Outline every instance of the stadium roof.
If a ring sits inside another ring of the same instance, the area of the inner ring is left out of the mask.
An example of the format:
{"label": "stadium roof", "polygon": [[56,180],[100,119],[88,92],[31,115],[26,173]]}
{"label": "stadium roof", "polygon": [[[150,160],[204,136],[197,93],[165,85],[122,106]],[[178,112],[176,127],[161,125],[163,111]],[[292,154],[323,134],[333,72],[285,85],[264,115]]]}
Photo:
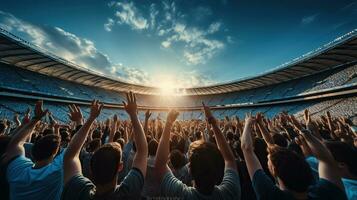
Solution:
{"label": "stadium roof", "polygon": [[[287,81],[298,78],[317,73],[349,63],[357,62],[357,29],[348,33],[321,47],[289,62],[283,64],[267,72],[251,77],[219,84],[201,87],[187,88],[182,88],[176,89],[177,94],[184,95],[206,95],[233,92],[242,90],[251,89]],[[78,83],[122,92],[131,90],[136,93],[152,95],[157,95],[161,94],[161,89],[153,87],[128,83],[118,79],[77,65],[55,55],[16,36],[3,29],[0,28],[0,62],[2,62],[39,73],[71,81]]]}

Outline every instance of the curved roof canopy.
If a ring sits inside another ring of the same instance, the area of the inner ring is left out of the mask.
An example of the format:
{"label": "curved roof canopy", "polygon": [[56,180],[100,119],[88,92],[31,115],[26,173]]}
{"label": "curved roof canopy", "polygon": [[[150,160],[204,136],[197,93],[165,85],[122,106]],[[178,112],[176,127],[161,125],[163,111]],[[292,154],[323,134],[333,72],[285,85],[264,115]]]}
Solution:
{"label": "curved roof canopy", "polygon": [[[161,95],[161,88],[133,84],[129,83],[74,64],[40,48],[0,28],[0,61],[12,65],[39,73],[78,83],[121,92],[130,90],[136,93],[151,95]],[[229,82],[209,86],[177,89],[177,94],[184,95],[206,95],[232,92],[260,87],[287,81],[313,74],[346,64],[356,62],[357,60],[357,29],[352,31],[317,49],[291,61],[275,68],[272,70],[259,75]]]}

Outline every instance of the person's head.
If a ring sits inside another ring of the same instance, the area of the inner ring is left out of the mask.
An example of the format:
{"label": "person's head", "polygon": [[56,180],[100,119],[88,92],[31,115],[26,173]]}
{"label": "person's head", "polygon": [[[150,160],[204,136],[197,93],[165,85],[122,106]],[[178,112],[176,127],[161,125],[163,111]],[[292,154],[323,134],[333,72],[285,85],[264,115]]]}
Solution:
{"label": "person's head", "polygon": [[99,138],[97,139],[101,139],[103,134],[102,131],[101,131],[97,129],[95,129],[92,134],[92,138],[94,139]]}
{"label": "person's head", "polygon": [[7,128],[7,127],[6,123],[2,122],[0,122],[0,134],[4,134]]}
{"label": "person's head", "polygon": [[70,137],[70,133],[66,130],[60,130],[60,133],[62,145],[65,145],[69,143],[71,138]]}
{"label": "person's head", "polygon": [[281,147],[287,147],[288,143],[286,139],[283,135],[279,134],[274,134],[272,138],[274,143],[275,144],[276,144]]}
{"label": "person's head", "polygon": [[97,138],[95,139],[94,139],[88,143],[86,150],[89,152],[95,152],[99,147],[100,149],[100,147],[102,143],[101,139]]}
{"label": "person's head", "polygon": [[49,135],[53,135],[54,134],[54,130],[49,128],[47,129],[45,129],[42,134],[44,136]]}
{"label": "person's head", "polygon": [[268,165],[269,169],[272,175],[277,178],[281,180],[281,181],[287,189],[297,192],[306,192],[308,188],[314,181],[313,175],[310,167],[303,157],[292,151],[275,145],[276,146],[270,147],[269,146]]}
{"label": "person's head", "polygon": [[222,180],[224,172],[224,160],[220,152],[217,147],[213,144],[200,141],[195,141],[190,145],[189,160],[190,171],[193,178],[195,182],[195,186],[200,193],[208,195],[212,193],[214,186],[219,184]]}
{"label": "person's head", "polygon": [[233,141],[234,137],[234,136],[233,132],[229,131],[228,133],[227,131],[226,137],[228,141]]}
{"label": "person's head", "polygon": [[151,139],[149,143],[148,144],[148,155],[151,156],[155,156],[156,154],[157,149],[158,147],[158,143],[155,139]]}
{"label": "person's head", "polygon": [[254,138],[254,151],[264,170],[268,171],[267,162],[268,161],[267,158],[268,153],[267,150],[267,145],[263,138]]}
{"label": "person's head", "polygon": [[90,166],[92,176],[94,184],[98,185],[102,185],[110,183],[115,183],[117,178],[117,174],[123,169],[123,164],[121,160],[121,157],[122,153],[120,145],[118,143],[114,142],[114,143],[105,144],[95,151],[91,159]]}
{"label": "person's head", "polygon": [[174,150],[170,153],[170,160],[172,167],[176,170],[180,169],[181,168],[186,164],[186,160],[184,154],[180,151],[176,149]]}
{"label": "person's head", "polygon": [[6,151],[8,145],[11,139],[11,137],[9,136],[4,135],[0,135],[0,159],[2,156]]}
{"label": "person's head", "polygon": [[55,135],[51,134],[53,135],[48,135],[44,136],[37,140],[36,141],[33,146],[31,151],[33,160],[36,162],[51,160],[55,157],[59,150],[61,142],[61,138],[59,136]]}
{"label": "person's head", "polygon": [[346,143],[338,141],[327,141],[329,142],[325,142],[325,143],[327,147],[330,151],[335,159],[338,163],[339,170],[341,173],[342,177],[347,178],[353,177],[357,177],[357,151],[355,147],[351,146]]}

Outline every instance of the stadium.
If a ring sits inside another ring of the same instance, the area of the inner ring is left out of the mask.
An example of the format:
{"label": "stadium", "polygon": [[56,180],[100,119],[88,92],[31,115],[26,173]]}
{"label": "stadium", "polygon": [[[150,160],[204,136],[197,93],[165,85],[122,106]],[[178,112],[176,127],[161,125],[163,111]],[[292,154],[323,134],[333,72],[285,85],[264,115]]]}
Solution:
{"label": "stadium", "polygon": [[[153,1],[107,1],[105,7],[98,2],[84,3],[43,2],[39,5],[24,5],[8,1],[0,11],[0,200],[54,200],[174,199],[285,200],[308,199],[357,200],[357,55],[356,2],[328,2],[325,7],[315,2],[289,4],[272,2],[256,7],[255,2],[236,1]],[[125,66],[117,60],[144,65],[137,68]],[[309,15],[302,6],[320,11]],[[246,12],[246,7],[255,8],[254,16]],[[106,20],[100,31],[96,24],[100,20]],[[33,21],[29,22],[19,18],[10,12]],[[272,63],[282,63],[274,67],[266,68]],[[109,9],[116,12],[108,18]],[[172,76],[165,77],[168,70]]]}
{"label": "stadium", "polygon": [[[108,117],[118,112],[122,117],[126,116],[121,103],[125,98],[125,92],[132,91],[140,96],[139,109],[144,111],[149,108],[157,115],[164,116],[171,107],[183,112],[181,116],[182,119],[202,118],[200,103],[205,101],[214,111],[216,117],[223,118],[227,116],[231,117],[237,115],[243,119],[245,113],[250,112],[254,113],[262,112],[269,116],[274,116],[280,112],[285,111],[294,114],[301,115],[304,109],[309,108],[313,114],[320,114],[329,110],[333,113],[340,113],[353,120],[357,113],[355,109],[357,82],[357,30],[352,31],[323,46],[266,73],[260,75],[226,83],[203,87],[169,89],[168,94],[163,89],[126,83],[104,75],[97,74],[47,52],[42,51],[37,47],[1,29],[1,63],[2,67],[1,96],[1,117],[10,118],[16,113],[22,114],[29,105],[33,105],[37,99],[44,99],[46,105],[56,109],[53,116],[64,123],[67,117],[67,105],[73,103],[85,106],[90,104],[92,99],[97,98],[105,104],[103,119]],[[10,103],[16,100],[16,108]],[[176,98],[167,98],[171,95]],[[47,85],[42,85],[44,80]]]}

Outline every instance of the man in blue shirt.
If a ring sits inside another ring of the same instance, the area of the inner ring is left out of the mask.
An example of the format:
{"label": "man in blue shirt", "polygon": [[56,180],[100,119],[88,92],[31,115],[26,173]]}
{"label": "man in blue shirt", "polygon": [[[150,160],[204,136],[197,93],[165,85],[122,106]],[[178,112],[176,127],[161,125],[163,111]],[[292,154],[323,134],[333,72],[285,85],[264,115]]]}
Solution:
{"label": "man in blue shirt", "polygon": [[4,163],[8,162],[8,165],[6,173],[10,188],[10,199],[13,200],[30,199],[37,200],[59,200],[61,195],[63,184],[63,152],[57,155],[60,148],[60,136],[52,134],[43,137],[35,142],[32,148],[32,155],[34,162],[25,157],[24,144],[26,140],[31,134],[37,123],[47,114],[48,110],[43,111],[43,105],[42,101],[37,101],[35,108],[35,115],[29,122],[25,123],[19,127],[9,143],[4,160]]}

